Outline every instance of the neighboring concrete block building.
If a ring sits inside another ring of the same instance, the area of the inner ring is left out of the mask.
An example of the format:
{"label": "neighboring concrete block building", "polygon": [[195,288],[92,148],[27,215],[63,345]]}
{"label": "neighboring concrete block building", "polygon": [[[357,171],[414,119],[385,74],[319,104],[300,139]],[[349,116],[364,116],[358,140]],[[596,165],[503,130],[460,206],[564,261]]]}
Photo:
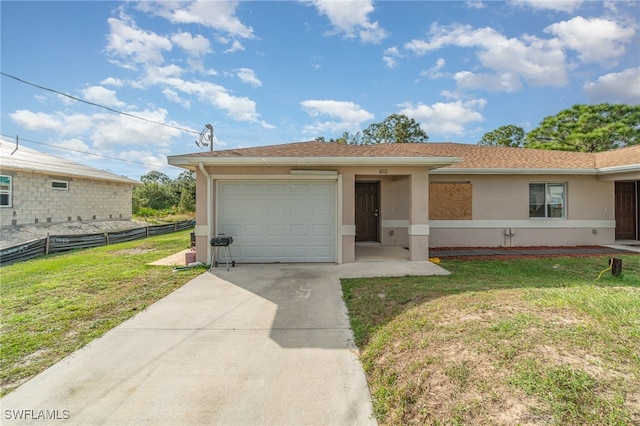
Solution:
{"label": "neighboring concrete block building", "polygon": [[132,215],[132,189],[138,182],[130,179],[21,146],[15,151],[15,145],[2,141],[0,145],[0,226],[95,220],[130,220]]}

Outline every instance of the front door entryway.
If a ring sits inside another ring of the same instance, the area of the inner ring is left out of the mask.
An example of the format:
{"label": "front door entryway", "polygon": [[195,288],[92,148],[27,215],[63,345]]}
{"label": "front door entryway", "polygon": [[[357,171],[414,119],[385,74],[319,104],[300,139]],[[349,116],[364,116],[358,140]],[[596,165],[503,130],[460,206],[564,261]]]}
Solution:
{"label": "front door entryway", "polygon": [[616,220],[615,237],[616,240],[634,240],[638,239],[638,216],[640,208],[640,200],[638,199],[637,190],[638,182],[615,182],[615,222]]}
{"label": "front door entryway", "polygon": [[379,242],[379,236],[379,182],[357,182],[355,190],[355,213],[356,233],[355,240],[359,242],[366,241],[372,241]]}

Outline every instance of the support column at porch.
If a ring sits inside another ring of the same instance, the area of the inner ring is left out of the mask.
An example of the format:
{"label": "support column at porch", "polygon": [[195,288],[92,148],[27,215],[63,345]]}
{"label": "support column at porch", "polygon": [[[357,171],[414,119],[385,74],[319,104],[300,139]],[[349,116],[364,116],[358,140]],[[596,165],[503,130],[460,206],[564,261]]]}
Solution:
{"label": "support column at porch", "polygon": [[351,263],[355,262],[355,235],[356,231],[355,218],[355,174],[351,171],[342,172],[341,179],[342,212],[339,216],[339,231],[338,235],[342,239],[338,242],[342,244],[342,256],[341,263]]}
{"label": "support column at porch", "polygon": [[429,192],[429,180],[428,169],[413,172],[410,177],[410,198],[409,227],[408,231],[409,237],[409,257],[411,261],[423,261],[428,259],[429,239],[429,233],[428,216],[429,208],[428,204]]}

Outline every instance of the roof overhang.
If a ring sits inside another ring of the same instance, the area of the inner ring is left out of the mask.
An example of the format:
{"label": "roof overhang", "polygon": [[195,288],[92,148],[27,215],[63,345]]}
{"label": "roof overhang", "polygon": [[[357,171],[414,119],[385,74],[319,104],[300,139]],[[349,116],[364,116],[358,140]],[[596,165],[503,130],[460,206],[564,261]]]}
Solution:
{"label": "roof overhang", "polygon": [[542,174],[561,175],[594,175],[598,174],[598,169],[557,169],[535,168],[451,168],[443,168],[433,171],[432,174],[452,175],[453,174],[473,174],[478,175],[482,174],[501,175],[538,175]]}
{"label": "roof overhang", "polygon": [[205,166],[221,166],[244,167],[258,166],[269,167],[279,166],[330,167],[362,167],[366,166],[385,167],[393,166],[414,167],[426,167],[433,169],[449,166],[461,162],[462,158],[454,157],[310,157],[215,157],[205,156],[178,155],[167,157],[168,164],[194,170],[201,164]]}
{"label": "roof overhang", "polygon": [[632,165],[616,166],[610,167],[606,167],[598,169],[598,174],[604,175],[605,174],[612,174],[632,172],[640,172],[640,164],[630,164]]}
{"label": "roof overhang", "polygon": [[66,170],[62,167],[52,167],[48,168],[30,167],[28,165],[8,166],[5,163],[0,168],[0,172],[5,171],[31,173],[52,176],[57,176],[61,178],[75,178],[88,180],[109,182],[137,186],[142,184],[141,182],[122,176],[115,175],[108,172],[103,173],[98,170],[81,173],[77,173],[72,171]]}

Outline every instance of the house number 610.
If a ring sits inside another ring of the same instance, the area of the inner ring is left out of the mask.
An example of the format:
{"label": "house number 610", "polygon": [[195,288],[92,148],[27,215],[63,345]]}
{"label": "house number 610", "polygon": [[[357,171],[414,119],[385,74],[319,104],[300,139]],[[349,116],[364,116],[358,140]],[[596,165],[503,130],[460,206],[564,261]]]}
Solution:
{"label": "house number 610", "polygon": [[386,169],[379,169],[379,174],[387,175],[388,173],[388,169],[384,168]]}

